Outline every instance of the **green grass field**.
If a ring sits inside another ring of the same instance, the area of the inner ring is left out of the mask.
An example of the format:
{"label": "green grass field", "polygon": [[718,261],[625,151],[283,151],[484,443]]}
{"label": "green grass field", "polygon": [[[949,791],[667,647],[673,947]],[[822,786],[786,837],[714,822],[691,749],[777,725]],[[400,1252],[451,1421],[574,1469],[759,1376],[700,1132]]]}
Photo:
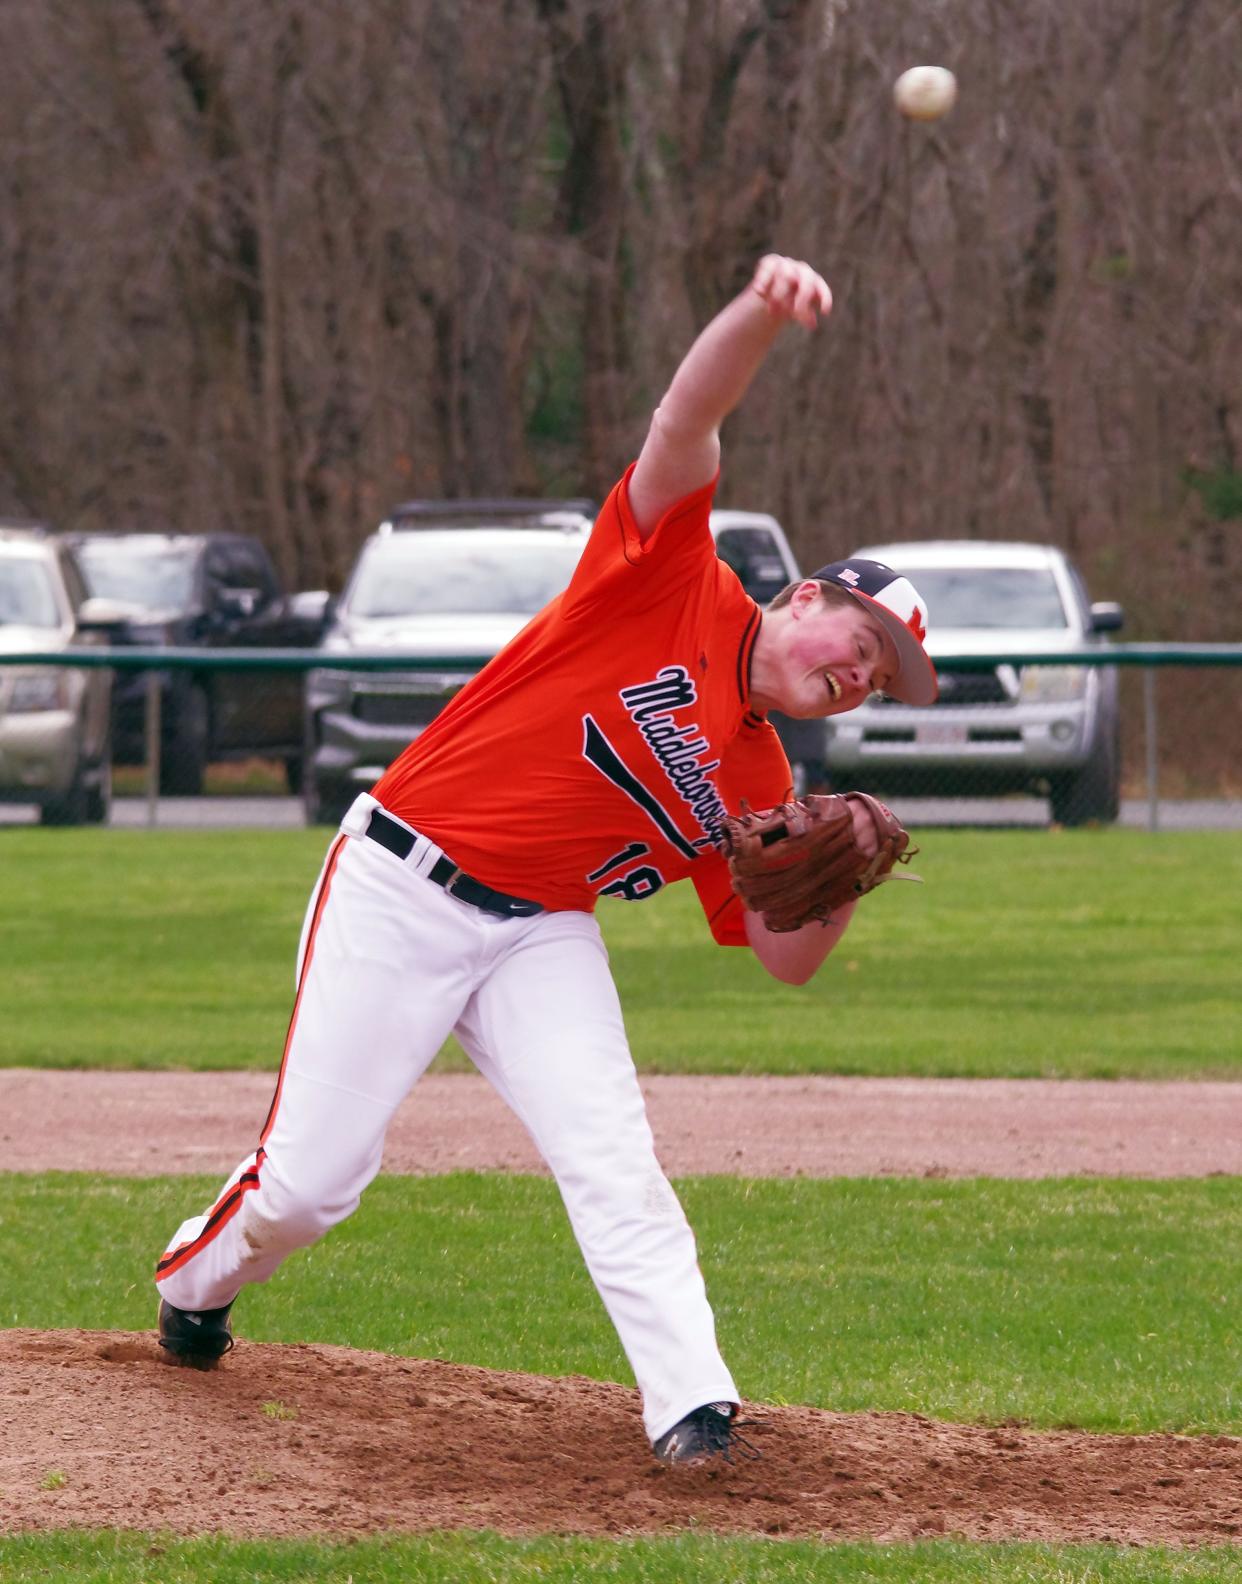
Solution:
{"label": "green grass field", "polygon": [[[848,1411],[895,1410],[966,1422],[1024,1421],[1038,1427],[1242,1433],[1242,1345],[1236,1300],[1242,1200],[1231,1178],[1150,1183],[1120,1180],[926,1181],[919,1179],[749,1180],[719,1177],[683,1180],[680,1191],[696,1233],[725,1354],[750,1398]],[[380,1177],[357,1214],[314,1248],[289,1260],[271,1283],[247,1290],[235,1313],[239,1335],[258,1341],[318,1341],[505,1369],[631,1381],[618,1341],[585,1272],[554,1186],[545,1178],[459,1173],[435,1178]],[[0,1215],[6,1258],[0,1325],[40,1328],[151,1329],[154,1309],[153,1261],[182,1218],[209,1203],[219,1185],[211,1179],[112,1180],[51,1174],[0,1176]]]}
{"label": "green grass field", "polygon": [[[811,985],[795,989],[770,980],[748,952],[718,949],[710,942],[691,887],[679,886],[642,905],[610,904],[600,909],[637,1061],[647,1071],[1065,1076],[1228,1077],[1242,1071],[1237,1032],[1236,896],[1242,888],[1242,834],[936,831],[921,834],[923,887],[891,886],[863,902],[849,935]],[[93,832],[0,829],[0,949],[4,964],[5,1014],[0,1059],[5,1065],[271,1069],[284,1043],[300,917],[326,847],[323,832]]]}
{"label": "green grass field", "polygon": [[[1237,1181],[743,1180],[713,1177],[678,1184],[695,1228],[725,1350],[750,1398],[847,1410],[908,1409],[939,1418],[1114,1430],[1242,1431],[1236,1260],[1242,1217]],[[639,1063],[649,1071],[1189,1077],[1238,1077],[1235,896],[1242,881],[1242,836],[938,831],[922,835],[924,887],[893,887],[866,901],[846,942],[811,986],[794,990],[769,981],[747,954],[714,948],[686,886],[642,906],[600,910]],[[326,846],[323,833],[67,832],[0,829],[0,926],[4,995],[0,1062],[9,1065],[274,1069],[284,1039],[300,915]],[[380,1178],[354,1218],[238,1304],[238,1334],[257,1340],[317,1340],[513,1369],[629,1379],[615,1336],[587,1279],[553,1187],[542,1178],[465,1175],[431,1179]],[[533,1580],[669,1584],[689,1580],[864,1584],[1195,1584],[1242,1578],[1242,1547],[1185,1552],[1100,1546],[808,1544],[687,1535],[613,1542],[468,1534],[380,1538],[360,1544],[251,1543],[76,1532],[0,1537],[0,1584],[249,1584],[253,1581],[470,1584]],[[0,1326],[149,1329],[153,1320],[152,1258],[165,1237],[218,1186],[204,1179],[118,1180],[51,1174],[0,1176]]]}
{"label": "green grass field", "polygon": [[167,1536],[89,1535],[32,1536],[0,1541],[0,1579],[5,1584],[498,1584],[706,1584],[1214,1584],[1239,1578],[1241,1564],[1232,1550],[1126,1550],[1102,1546],[970,1545],[940,1541],[899,1548],[868,1544],[821,1546],[805,1542],[736,1540],[693,1535],[665,1539],[606,1541],[563,1539],[507,1540],[485,1533],[335,1544],[179,1541]]}
{"label": "green grass field", "polygon": [[[811,1403],[840,1410],[902,1409],[969,1421],[1006,1419],[1107,1430],[1242,1431],[1235,1266],[1242,1211],[1235,1181],[1123,1182],[750,1181],[715,1178],[682,1182],[726,1351],[752,1399]],[[506,1368],[628,1379],[615,1337],[582,1268],[552,1185],[543,1179],[464,1174],[434,1179],[380,1178],[356,1216],[237,1305],[238,1333],[258,1341],[316,1340]],[[246,1543],[136,1535],[57,1533],[0,1539],[2,1584],[211,1584],[327,1580],[338,1584],[536,1580],[669,1584],[689,1580],[1065,1584],[1145,1584],[1242,1579],[1242,1549],[1185,1552],[1093,1546],[974,1545],[947,1541],[898,1546],[765,1541],[697,1535],[616,1541],[462,1535],[378,1538],[362,1544]],[[216,1187],[205,1179],[122,1181],[53,1174],[0,1177],[0,1222],[7,1254],[2,1325],[150,1329],[152,1319],[151,1255],[167,1231]]]}

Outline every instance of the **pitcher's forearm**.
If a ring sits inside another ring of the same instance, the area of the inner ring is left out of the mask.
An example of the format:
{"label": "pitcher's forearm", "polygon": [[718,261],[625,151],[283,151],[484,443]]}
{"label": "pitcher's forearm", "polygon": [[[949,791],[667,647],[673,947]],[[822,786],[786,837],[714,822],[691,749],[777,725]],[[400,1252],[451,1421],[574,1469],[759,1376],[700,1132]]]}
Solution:
{"label": "pitcher's forearm", "polygon": [[807,264],[770,254],[759,261],[751,284],[703,329],[683,359],[654,417],[629,485],[629,503],[639,535],[647,539],[666,510],[689,493],[710,484],[719,468],[719,427],[726,416],[739,404],[784,324],[792,321],[812,329],[831,308],[831,293],[825,281]]}
{"label": "pitcher's forearm", "polygon": [[689,441],[713,434],[740,403],[786,321],[773,314],[752,284],[715,317],[697,338],[683,360],[657,410],[655,420],[669,439]]}
{"label": "pitcher's forearm", "polygon": [[758,914],[748,911],[744,915],[744,925],[751,948],[769,973],[782,982],[798,985],[807,983],[844,935],[854,912],[856,902],[849,902],[837,908],[828,922],[809,924],[796,931],[777,933],[769,932]]}

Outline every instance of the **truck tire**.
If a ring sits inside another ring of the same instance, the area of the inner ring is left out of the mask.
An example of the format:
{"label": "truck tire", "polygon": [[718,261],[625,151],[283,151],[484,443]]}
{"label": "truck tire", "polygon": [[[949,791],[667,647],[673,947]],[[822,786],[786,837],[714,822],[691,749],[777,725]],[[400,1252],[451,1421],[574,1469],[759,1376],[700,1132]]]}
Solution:
{"label": "truck tire", "polygon": [[169,796],[200,796],[203,791],[206,768],[209,759],[210,717],[207,695],[199,684],[191,684],[178,703],[171,700],[164,706],[176,712],[161,747],[160,774],[160,793]]}
{"label": "truck tire", "polygon": [[107,824],[110,816],[112,791],[110,745],[105,743],[101,758],[93,763],[83,759],[76,765],[71,782],[64,792],[50,799],[40,806],[40,821],[43,826],[64,827],[86,824]]}
{"label": "truck tire", "polygon": [[1110,824],[1116,821],[1120,808],[1120,746],[1118,734],[1114,730],[1105,736],[1091,759],[1078,772],[1052,778],[1050,789],[1051,819],[1064,826],[1073,827],[1088,824]]}
{"label": "truck tire", "polygon": [[353,794],[330,790],[321,786],[308,766],[303,785],[303,801],[307,825],[338,826],[353,801]]}
{"label": "truck tire", "polygon": [[75,768],[73,779],[64,792],[47,800],[40,806],[40,821],[42,825],[52,827],[76,826],[87,822],[87,807],[88,791],[86,781],[86,767],[80,763]]}

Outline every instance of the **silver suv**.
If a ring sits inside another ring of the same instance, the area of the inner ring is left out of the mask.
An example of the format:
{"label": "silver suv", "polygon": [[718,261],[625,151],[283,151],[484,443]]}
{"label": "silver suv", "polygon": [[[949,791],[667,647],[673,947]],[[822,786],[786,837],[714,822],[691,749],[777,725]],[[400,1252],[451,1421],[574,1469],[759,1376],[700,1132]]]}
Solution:
{"label": "silver suv", "polygon": [[[363,546],[346,587],[334,607],[321,649],[331,655],[390,650],[406,656],[490,658],[568,583],[590,533],[596,508],[588,501],[417,501],[396,509]],[[470,678],[472,669],[449,667],[433,672],[314,670],[307,677],[303,794],[308,821],[336,823],[357,793],[368,788]],[[799,574],[780,525],[764,513],[713,511],[710,523],[720,556],[734,569],[751,596],[763,603]],[[800,786],[823,778],[825,724],[774,718]]]}
{"label": "silver suv", "polygon": [[[0,666],[0,802],[38,805],[42,824],[59,825],[107,822],[111,793],[109,735],[111,673],[108,669],[16,664]],[[35,525],[0,524],[0,654],[71,652],[78,645],[102,641],[103,626],[114,612],[103,602],[89,600],[79,568],[67,544]]]}
{"label": "silver suv", "polygon": [[1117,668],[1106,666],[1009,664],[1002,656],[1107,644],[1104,634],[1122,627],[1122,609],[1114,603],[1091,603],[1081,576],[1061,550],[1045,544],[972,541],[872,544],[853,554],[882,562],[909,577],[927,603],[929,655],[989,656],[989,663],[941,672],[937,704],[919,709],[875,694],[858,710],[830,721],[829,764],[836,782],[891,792],[965,797],[1023,790],[1049,796],[1053,820],[1066,825],[1116,820],[1120,791],[1120,721]]}

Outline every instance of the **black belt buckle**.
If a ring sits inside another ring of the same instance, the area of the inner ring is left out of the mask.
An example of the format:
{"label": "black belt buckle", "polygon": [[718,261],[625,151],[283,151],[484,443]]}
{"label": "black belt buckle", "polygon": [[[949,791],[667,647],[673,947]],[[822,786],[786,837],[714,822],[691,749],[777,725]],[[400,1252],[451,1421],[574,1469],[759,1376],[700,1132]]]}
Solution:
{"label": "black belt buckle", "polygon": [[438,859],[429,872],[428,877],[456,899],[480,910],[502,917],[530,917],[545,911],[542,904],[495,891],[463,871],[445,855]]}
{"label": "black belt buckle", "polygon": [[[440,856],[426,876],[456,899],[476,908],[503,917],[530,917],[545,911],[542,904],[494,891],[463,871],[446,856]],[[402,860],[408,857],[415,845],[415,836],[408,828],[377,809],[372,811],[365,834]]]}
{"label": "black belt buckle", "polygon": [[471,902],[472,898],[468,896],[459,896],[455,888],[459,881],[464,882],[469,882],[471,877],[467,875],[457,866],[453,866],[452,873],[446,878],[439,882],[447,894],[467,902]]}

